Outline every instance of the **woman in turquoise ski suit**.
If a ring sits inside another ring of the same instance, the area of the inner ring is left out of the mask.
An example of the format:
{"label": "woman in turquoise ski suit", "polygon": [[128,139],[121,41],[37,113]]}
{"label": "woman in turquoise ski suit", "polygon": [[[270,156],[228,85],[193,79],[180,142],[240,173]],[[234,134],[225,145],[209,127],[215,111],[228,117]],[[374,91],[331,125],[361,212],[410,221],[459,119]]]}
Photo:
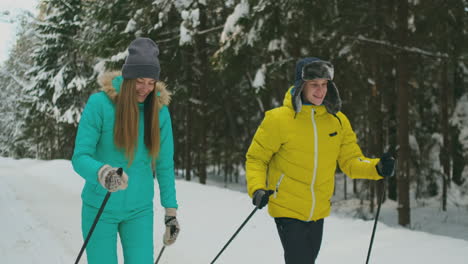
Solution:
{"label": "woman in turquoise ski suit", "polygon": [[[100,81],[103,91],[90,96],[82,114],[78,129],[72,161],[73,167],[78,174],[86,180],[82,193],[82,226],[83,238],[86,237],[107,192],[112,193],[86,248],[88,263],[111,264],[117,263],[117,232],[119,235],[126,264],[153,264],[153,216],[154,176],[158,179],[161,204],[165,209],[166,231],[163,238],[163,244],[169,245],[175,242],[180,229],[176,217],[177,205],[175,186],[173,154],[173,140],[171,120],[167,105],[170,100],[170,94],[159,80],[160,68],[158,57],[159,51],[157,45],[149,38],[138,38],[129,45],[129,52],[121,73],[107,73],[100,77]],[[120,175],[117,171],[118,167],[124,170]]]}

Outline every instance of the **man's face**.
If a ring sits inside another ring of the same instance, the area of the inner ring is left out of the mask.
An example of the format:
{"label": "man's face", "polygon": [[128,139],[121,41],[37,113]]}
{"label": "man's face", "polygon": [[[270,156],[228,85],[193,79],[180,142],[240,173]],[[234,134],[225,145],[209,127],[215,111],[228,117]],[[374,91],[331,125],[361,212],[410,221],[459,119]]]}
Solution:
{"label": "man's face", "polygon": [[328,80],[326,79],[314,79],[312,80],[307,81],[304,83],[303,94],[303,98],[309,102],[315,105],[320,105],[322,104],[327,92],[327,86]]}

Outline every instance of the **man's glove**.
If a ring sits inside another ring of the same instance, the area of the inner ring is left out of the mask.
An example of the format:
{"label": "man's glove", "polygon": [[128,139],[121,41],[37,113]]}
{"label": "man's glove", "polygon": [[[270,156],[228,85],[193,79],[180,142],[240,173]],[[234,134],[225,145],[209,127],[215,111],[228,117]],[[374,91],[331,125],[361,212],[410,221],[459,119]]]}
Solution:
{"label": "man's glove", "polygon": [[379,163],[376,165],[377,171],[379,175],[385,178],[393,176],[395,169],[395,160],[391,155],[391,154],[387,152],[385,153],[384,153],[380,159]]}
{"label": "man's glove", "polygon": [[176,209],[174,208],[166,208],[165,222],[166,228],[163,238],[163,244],[167,246],[172,244],[175,242],[180,231],[180,227],[178,222],[176,218]]}
{"label": "man's glove", "polygon": [[124,190],[127,188],[128,184],[128,178],[127,173],[123,172],[122,168],[114,168],[106,164],[106,165],[102,166],[98,172],[98,179],[100,184],[106,189],[110,192],[115,192],[119,190]]}
{"label": "man's glove", "polygon": [[262,209],[267,204],[269,200],[269,197],[273,192],[274,191],[270,190],[259,189],[254,192],[252,200],[253,205],[255,205],[258,209]]}

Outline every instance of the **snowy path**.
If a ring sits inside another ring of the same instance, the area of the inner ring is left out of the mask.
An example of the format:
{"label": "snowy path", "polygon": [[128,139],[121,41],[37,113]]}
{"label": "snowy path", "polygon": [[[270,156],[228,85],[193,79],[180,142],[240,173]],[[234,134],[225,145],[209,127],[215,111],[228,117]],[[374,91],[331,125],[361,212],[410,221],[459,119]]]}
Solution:
{"label": "snowy path", "polygon": [[[0,159],[0,255],[2,264],[43,263],[73,263],[82,243],[80,228],[80,212],[81,208],[80,193],[83,183],[82,179],[73,172],[69,161],[61,160],[51,161]],[[209,263],[237,228],[253,209],[248,198],[245,194],[220,188],[178,181],[177,188],[180,207],[179,219],[182,229],[179,239],[175,245],[167,248],[160,263],[183,264]],[[379,222],[371,262],[377,264],[412,263],[442,263],[461,264],[468,263],[468,241],[397,228],[391,228]],[[282,251],[272,219],[267,214],[265,209],[257,212],[216,263],[224,264],[257,263],[282,264]],[[324,239],[318,261],[321,264],[350,263],[364,263],[373,222],[332,216],[326,219]],[[161,247],[161,235],[163,231],[161,208],[158,201],[155,201],[155,256]],[[86,263],[85,258],[79,263]]]}
{"label": "snowy path", "polygon": [[2,257],[2,263],[27,263],[34,259],[40,263],[65,263],[67,258],[63,257],[64,252],[72,253],[70,248],[66,248],[67,244],[61,242],[66,240],[67,230],[56,229],[67,224],[63,223],[57,226],[56,223],[65,218],[59,215],[66,212],[53,212],[58,209],[62,211],[62,207],[54,207],[55,200],[50,198],[49,194],[55,194],[57,188],[48,188],[45,193],[41,193],[41,189],[46,188],[45,184],[35,177],[24,173],[18,173],[18,168],[4,168],[2,165],[0,191],[0,219],[2,219],[2,224],[0,230],[2,237],[0,241],[0,254]]}

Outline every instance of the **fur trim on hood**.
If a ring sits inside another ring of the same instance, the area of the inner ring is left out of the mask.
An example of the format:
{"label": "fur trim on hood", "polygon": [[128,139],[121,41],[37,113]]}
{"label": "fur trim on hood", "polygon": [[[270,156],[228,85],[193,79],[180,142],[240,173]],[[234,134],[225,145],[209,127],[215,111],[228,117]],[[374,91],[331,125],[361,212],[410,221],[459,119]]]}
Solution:
{"label": "fur trim on hood", "polygon": [[[294,87],[292,99],[292,104],[293,108],[296,113],[300,112],[302,107],[302,98],[301,96],[303,88],[304,83],[303,76],[303,70],[304,66],[313,62],[324,62],[320,59],[313,57],[307,57],[297,61],[296,66]],[[333,81],[330,79],[327,86],[328,87],[326,96],[325,97],[323,103],[329,113],[334,115],[341,110],[342,102],[337,88]],[[326,75],[330,78],[333,77],[333,73]]]}
{"label": "fur trim on hood", "polygon": [[[98,82],[101,86],[101,90],[105,92],[112,101],[114,101],[119,91],[115,89],[113,83],[117,77],[121,76],[121,71],[113,71],[111,72],[107,72],[100,74],[98,78]],[[155,92],[159,92],[161,95],[157,96],[159,105],[159,109],[161,109],[163,105],[169,105],[171,98],[171,93],[166,89],[167,85],[161,81],[157,81],[156,86]]]}

